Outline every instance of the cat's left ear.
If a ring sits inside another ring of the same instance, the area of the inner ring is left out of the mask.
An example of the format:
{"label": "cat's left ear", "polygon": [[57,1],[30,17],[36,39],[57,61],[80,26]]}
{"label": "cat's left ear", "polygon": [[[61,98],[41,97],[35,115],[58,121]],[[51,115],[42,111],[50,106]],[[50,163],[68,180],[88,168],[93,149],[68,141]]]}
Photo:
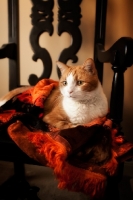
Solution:
{"label": "cat's left ear", "polygon": [[56,63],[61,72],[61,74],[69,67],[63,63],[59,61],[56,62]]}
{"label": "cat's left ear", "polygon": [[95,74],[96,73],[96,69],[95,64],[93,60],[94,59],[89,58],[83,63],[82,67],[83,65],[83,68],[92,74]]}

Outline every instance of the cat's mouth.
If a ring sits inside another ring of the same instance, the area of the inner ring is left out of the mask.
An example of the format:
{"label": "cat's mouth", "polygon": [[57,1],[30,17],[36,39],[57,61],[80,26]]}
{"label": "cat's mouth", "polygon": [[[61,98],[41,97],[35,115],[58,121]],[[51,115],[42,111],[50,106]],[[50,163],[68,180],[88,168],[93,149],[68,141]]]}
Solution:
{"label": "cat's mouth", "polygon": [[75,97],[70,95],[69,98],[75,98]]}
{"label": "cat's mouth", "polygon": [[70,94],[71,95],[67,95],[68,98],[73,98],[71,99],[75,98],[76,98],[76,97]]}

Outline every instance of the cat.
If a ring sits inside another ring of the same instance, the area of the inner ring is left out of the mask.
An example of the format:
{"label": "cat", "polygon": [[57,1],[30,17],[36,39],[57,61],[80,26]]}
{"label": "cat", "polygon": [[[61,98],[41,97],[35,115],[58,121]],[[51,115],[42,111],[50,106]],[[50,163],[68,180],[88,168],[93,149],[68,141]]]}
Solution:
{"label": "cat", "polygon": [[60,129],[65,129],[88,123],[96,118],[106,116],[108,109],[108,104],[106,96],[103,91],[103,89],[99,80],[96,68],[93,59],[89,58],[80,66],[68,66],[61,62],[57,61],[57,65],[61,72],[61,76],[59,82],[59,87],[53,90],[45,102],[44,113],[43,121],[56,127]]}
{"label": "cat", "polygon": [[[103,91],[103,89],[99,80],[96,68],[93,59],[89,58],[82,65],[78,66],[69,66],[57,60],[57,65],[61,72],[61,76],[59,82],[59,86],[53,90],[45,101],[43,121],[59,129],[63,129],[70,128],[80,125],[88,123],[96,118],[106,116],[108,109],[108,104],[106,96]],[[14,96],[28,89],[33,86],[24,87],[15,89],[10,92],[6,95],[0,99],[0,107],[8,100]]]}

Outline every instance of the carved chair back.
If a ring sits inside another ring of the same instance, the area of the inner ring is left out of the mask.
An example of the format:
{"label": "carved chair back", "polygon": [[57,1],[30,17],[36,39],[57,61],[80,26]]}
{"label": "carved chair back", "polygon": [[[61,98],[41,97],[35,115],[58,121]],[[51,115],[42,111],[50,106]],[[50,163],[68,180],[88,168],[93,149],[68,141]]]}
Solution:
{"label": "carved chair back", "polygon": [[[94,58],[98,72],[99,78],[102,83],[103,76],[103,64],[107,62],[111,64],[114,75],[112,86],[110,105],[110,117],[114,123],[115,126],[119,126],[121,132],[121,123],[123,116],[123,107],[124,85],[124,73],[126,69],[132,65],[133,61],[132,52],[133,46],[133,42],[132,38],[125,37],[121,38],[117,41],[107,50],[104,49],[105,37],[106,16],[107,4],[107,0],[96,0],[96,11],[95,28],[94,51]],[[30,35],[30,41],[33,52],[33,60],[41,59],[43,64],[43,71],[40,77],[38,77],[34,74],[30,75],[28,80],[30,85],[34,85],[43,78],[49,78],[51,74],[52,68],[52,59],[49,53],[46,49],[39,46],[39,36],[44,32],[48,32],[51,36],[53,33],[53,12],[54,0],[45,1],[37,0],[32,0],[32,14],[31,12],[32,26],[33,26]],[[68,32],[72,37],[72,42],[71,46],[63,50],[60,54],[58,59],[62,62],[67,63],[68,60],[72,60],[73,62],[77,62],[78,58],[76,54],[80,48],[82,41],[82,37],[81,32],[79,28],[81,15],[81,11],[80,6],[81,0],[74,1],[68,0],[69,1],[58,0],[59,11],[58,12],[58,35],[60,35],[64,32]],[[20,86],[19,47],[19,25],[18,0],[8,0],[8,8],[9,30],[8,37],[9,35],[9,44],[3,45],[0,51],[0,57],[1,59],[6,57],[9,58],[9,90]],[[19,169],[22,172],[23,167],[22,167],[21,163],[15,162],[15,168],[18,174]],[[58,77],[60,73],[57,68]]]}

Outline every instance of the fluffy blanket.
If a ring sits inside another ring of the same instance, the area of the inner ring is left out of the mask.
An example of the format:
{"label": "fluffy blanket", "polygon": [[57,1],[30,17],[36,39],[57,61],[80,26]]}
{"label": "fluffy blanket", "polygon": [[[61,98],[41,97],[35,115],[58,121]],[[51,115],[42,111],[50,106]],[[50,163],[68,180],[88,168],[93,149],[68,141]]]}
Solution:
{"label": "fluffy blanket", "polygon": [[98,118],[90,123],[72,128],[63,130],[59,130],[54,127],[47,124],[42,121],[43,111],[45,104],[45,100],[53,89],[58,86],[58,82],[48,79],[43,79],[33,87],[7,101],[0,109],[0,129],[6,129],[10,137],[19,147],[22,150],[30,157],[37,161],[41,164],[52,168],[56,177],[59,181],[58,187],[61,189],[69,189],[67,190],[82,192],[91,196],[100,197],[104,192],[106,185],[107,177],[116,175],[119,164],[128,159],[133,157],[133,144],[126,141],[124,137],[119,133],[118,129],[107,116],[102,118]]}

